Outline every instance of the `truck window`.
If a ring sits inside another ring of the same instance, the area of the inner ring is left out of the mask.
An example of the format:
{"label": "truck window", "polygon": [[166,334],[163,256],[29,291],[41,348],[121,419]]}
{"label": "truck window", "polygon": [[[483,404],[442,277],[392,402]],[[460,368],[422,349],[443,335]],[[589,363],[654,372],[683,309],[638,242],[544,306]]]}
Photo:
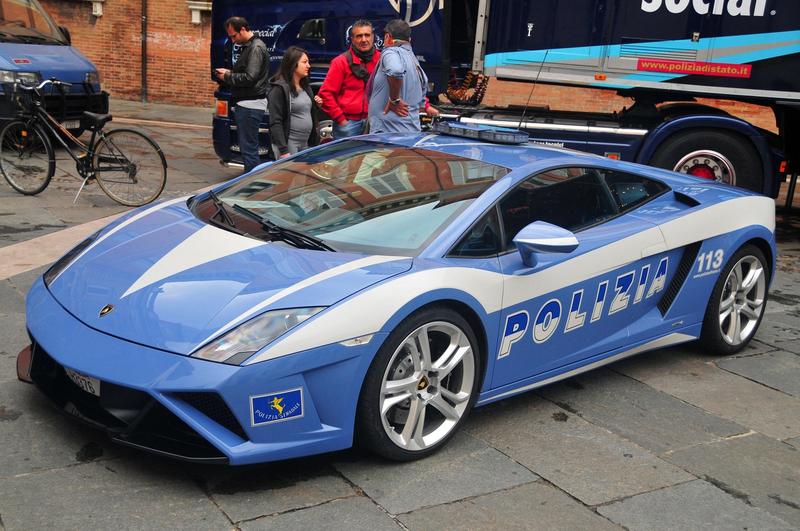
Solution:
{"label": "truck window", "polygon": [[63,36],[55,24],[36,0],[0,0],[0,41],[9,42],[14,42],[54,44],[66,44]]}

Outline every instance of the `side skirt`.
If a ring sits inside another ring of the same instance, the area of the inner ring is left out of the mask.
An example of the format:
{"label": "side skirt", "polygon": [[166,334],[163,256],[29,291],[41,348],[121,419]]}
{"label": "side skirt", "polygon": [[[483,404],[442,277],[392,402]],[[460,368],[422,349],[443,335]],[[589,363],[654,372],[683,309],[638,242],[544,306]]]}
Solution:
{"label": "side skirt", "polygon": [[481,406],[505,398],[551,384],[614,362],[644,352],[696,340],[699,336],[682,333],[672,333],[659,338],[599,360],[556,375],[542,380],[508,390],[494,390],[483,393],[477,401],[476,406]]}

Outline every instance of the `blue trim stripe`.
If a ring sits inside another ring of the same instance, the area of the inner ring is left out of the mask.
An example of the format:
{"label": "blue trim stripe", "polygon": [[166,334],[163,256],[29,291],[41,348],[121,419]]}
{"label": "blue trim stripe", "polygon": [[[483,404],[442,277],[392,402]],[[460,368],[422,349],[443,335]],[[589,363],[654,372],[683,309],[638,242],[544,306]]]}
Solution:
{"label": "blue trim stripe", "polygon": [[[742,64],[783,56],[800,53],[800,31],[791,31],[711,38],[703,42],[693,43],[685,39],[677,40],[646,42],[642,44],[656,50],[661,49],[666,50],[678,47],[685,50],[699,50],[708,44],[715,51],[714,56],[709,62],[718,62]],[[599,46],[579,47],[544,50],[533,50],[488,54],[485,59],[485,65],[489,68],[512,66],[598,59],[606,55],[610,57],[620,57],[622,45]],[[663,81],[685,76],[671,74],[661,75],[657,73],[634,74],[625,78],[633,80],[640,79]],[[738,54],[733,53],[725,54],[725,50],[745,46],[777,45],[782,43],[782,46]]]}

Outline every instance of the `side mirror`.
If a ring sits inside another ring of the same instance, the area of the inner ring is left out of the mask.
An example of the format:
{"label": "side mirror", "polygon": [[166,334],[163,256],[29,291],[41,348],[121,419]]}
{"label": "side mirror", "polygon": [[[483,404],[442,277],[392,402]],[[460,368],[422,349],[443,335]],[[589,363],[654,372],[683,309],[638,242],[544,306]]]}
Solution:
{"label": "side mirror", "polygon": [[70,46],[71,44],[71,35],[67,27],[63,26],[59,26],[59,29],[62,33],[66,41]]}
{"label": "side mirror", "polygon": [[575,250],[580,243],[572,232],[559,226],[542,221],[537,221],[526,226],[515,236],[513,240],[522,258],[524,264],[529,267],[534,267],[536,263],[535,253],[569,253]]}

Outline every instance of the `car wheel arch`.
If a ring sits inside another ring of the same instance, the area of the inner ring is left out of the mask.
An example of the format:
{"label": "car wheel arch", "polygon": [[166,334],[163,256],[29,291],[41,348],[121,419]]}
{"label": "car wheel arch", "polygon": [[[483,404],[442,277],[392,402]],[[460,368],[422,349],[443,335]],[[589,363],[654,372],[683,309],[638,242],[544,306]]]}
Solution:
{"label": "car wheel arch", "polygon": [[[431,300],[420,304],[409,303],[398,310],[384,326],[386,334],[382,341],[387,341],[390,333],[403,321],[416,313],[424,311],[437,306],[455,311],[461,315],[469,324],[476,336],[478,343],[481,366],[480,381],[483,382],[486,376],[489,357],[488,335],[479,311],[469,302],[450,297]],[[383,344],[382,342],[375,350],[375,356]],[[472,304],[478,304],[476,300]]]}

